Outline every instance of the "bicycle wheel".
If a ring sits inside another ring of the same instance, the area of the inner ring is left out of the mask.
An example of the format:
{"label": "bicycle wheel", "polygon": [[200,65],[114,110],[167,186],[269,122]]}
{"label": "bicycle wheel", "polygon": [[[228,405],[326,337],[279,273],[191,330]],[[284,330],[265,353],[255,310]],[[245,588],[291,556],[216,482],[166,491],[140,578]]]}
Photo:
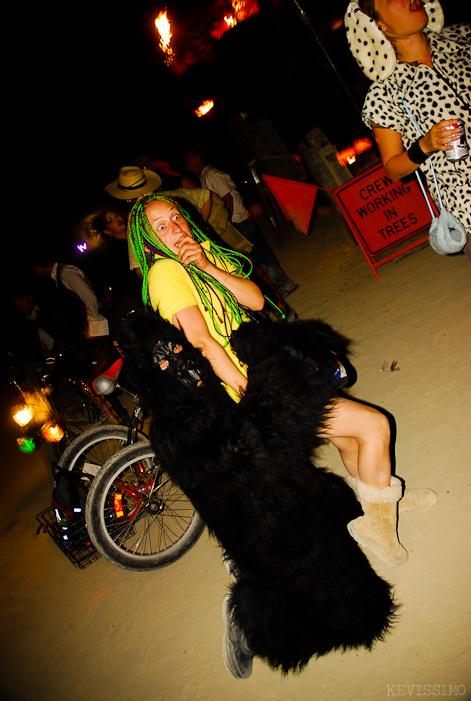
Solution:
{"label": "bicycle wheel", "polygon": [[124,448],[107,462],[91,484],[86,503],[86,522],[90,537],[98,552],[110,562],[124,569],[144,571],[162,568],[174,562],[196,543],[204,529],[204,522],[184,493],[173,483],[157,460],[149,442],[141,442]]}
{"label": "bicycle wheel", "polygon": [[[128,426],[107,424],[95,427],[77,436],[64,451],[58,462],[58,467],[67,470],[79,470],[95,476],[107,460],[127,444],[128,438]],[[142,434],[138,434],[138,440],[142,441],[146,439]]]}
{"label": "bicycle wheel", "polygon": [[66,435],[64,437],[59,443],[51,443],[45,442],[44,446],[45,460],[47,466],[51,469],[54,478],[57,469],[64,453],[76,438],[81,435],[80,430],[73,427],[68,426]]}

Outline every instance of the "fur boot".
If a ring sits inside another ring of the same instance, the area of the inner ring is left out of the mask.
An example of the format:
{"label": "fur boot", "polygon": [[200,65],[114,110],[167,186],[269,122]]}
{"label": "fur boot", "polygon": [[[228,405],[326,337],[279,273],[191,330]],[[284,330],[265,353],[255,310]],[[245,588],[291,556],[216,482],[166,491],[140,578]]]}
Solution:
{"label": "fur boot", "polygon": [[389,487],[381,489],[366,485],[358,478],[357,485],[358,496],[363,509],[364,515],[350,522],[348,528],[350,535],[361,545],[369,549],[384,562],[394,565],[402,565],[408,560],[407,550],[400,544],[397,534],[397,505],[402,496],[402,482],[392,475]]}
{"label": "fur boot", "polygon": [[408,489],[404,488],[403,496],[399,503],[399,512],[402,513],[412,511],[424,511],[434,506],[438,499],[436,492],[428,488],[422,488]]}
{"label": "fur boot", "polygon": [[[403,490],[403,494],[398,504],[399,513],[403,513],[413,511],[424,511],[434,506],[438,499],[437,495],[432,489],[426,488],[422,488],[406,489],[404,486]],[[346,481],[358,496],[358,491],[357,489],[359,478],[355,478],[347,473],[345,477]]]}

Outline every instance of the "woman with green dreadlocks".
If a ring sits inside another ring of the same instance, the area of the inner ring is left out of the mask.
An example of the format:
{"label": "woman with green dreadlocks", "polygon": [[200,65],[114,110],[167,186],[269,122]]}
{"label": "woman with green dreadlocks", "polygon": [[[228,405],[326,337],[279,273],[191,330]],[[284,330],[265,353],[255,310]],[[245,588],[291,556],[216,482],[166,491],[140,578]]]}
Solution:
{"label": "woman with green dreadlocks", "polygon": [[[179,204],[163,196],[151,195],[140,199],[131,212],[129,226],[131,244],[143,274],[143,301],[159,311],[162,317],[181,329],[192,345],[200,350],[235,401],[239,401],[247,386],[247,369],[240,362],[230,346],[231,333],[248,317],[244,310],[258,311],[263,309],[265,301],[260,289],[242,271],[242,266],[249,261],[241,254],[218,247],[205,236]],[[151,257],[151,268],[148,262]]]}
{"label": "woman with green dreadlocks", "polygon": [[[218,247],[203,234],[179,204],[161,195],[150,195],[140,199],[133,208],[129,222],[130,241],[143,274],[143,300],[161,313],[162,317],[181,330],[192,345],[200,350],[235,401],[240,401],[247,387],[247,368],[240,363],[230,344],[232,332],[250,318],[244,310],[263,310],[264,298],[258,287],[243,274],[242,265],[247,260],[243,255]],[[397,538],[397,502],[403,498],[402,483],[391,472],[389,423],[385,415],[372,407],[339,395],[332,400],[328,418],[319,435],[329,440],[338,450],[363,507],[364,515],[349,523],[348,528],[353,538],[390,564],[403,564],[409,555]],[[429,488],[406,491],[402,507],[410,510],[430,508],[438,497]]]}

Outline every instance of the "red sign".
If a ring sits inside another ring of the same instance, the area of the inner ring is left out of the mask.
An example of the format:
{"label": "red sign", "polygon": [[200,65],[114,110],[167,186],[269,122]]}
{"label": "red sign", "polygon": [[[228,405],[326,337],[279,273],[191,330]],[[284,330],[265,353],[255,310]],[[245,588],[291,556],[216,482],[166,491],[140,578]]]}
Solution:
{"label": "red sign", "polygon": [[370,255],[375,255],[401,242],[428,227],[432,219],[431,213],[415,177],[404,180],[393,181],[387,174],[383,166],[379,165],[334,190],[333,194],[344,214],[350,227],[363,241]]}
{"label": "red sign", "polygon": [[[331,191],[376,278],[380,279],[376,271],[380,266],[427,242],[429,234],[399,249],[397,245],[428,228],[432,220],[430,206],[437,215],[437,209],[429,197],[430,208],[414,175],[404,180],[393,181],[387,174],[383,166],[379,165]],[[373,260],[375,255],[395,246],[394,252],[378,261]]]}

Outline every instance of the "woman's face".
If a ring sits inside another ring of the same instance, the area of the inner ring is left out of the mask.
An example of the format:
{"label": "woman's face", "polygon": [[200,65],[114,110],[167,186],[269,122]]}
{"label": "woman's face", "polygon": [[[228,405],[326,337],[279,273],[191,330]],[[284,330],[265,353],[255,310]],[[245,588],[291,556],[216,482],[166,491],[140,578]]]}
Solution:
{"label": "woman's face", "polygon": [[168,202],[164,201],[155,200],[150,202],[145,209],[148,220],[160,240],[169,248],[171,252],[177,255],[182,244],[187,237],[192,238],[190,230],[187,222],[175,206]]}
{"label": "woman's face", "polygon": [[114,238],[121,238],[126,237],[126,223],[123,218],[118,214],[111,211],[107,211],[105,215],[106,223],[106,227],[105,232]]}
{"label": "woman's face", "polygon": [[381,27],[387,36],[393,39],[400,39],[421,31],[425,28],[428,22],[428,18],[421,0],[375,0],[375,9],[380,18],[379,23]]}

